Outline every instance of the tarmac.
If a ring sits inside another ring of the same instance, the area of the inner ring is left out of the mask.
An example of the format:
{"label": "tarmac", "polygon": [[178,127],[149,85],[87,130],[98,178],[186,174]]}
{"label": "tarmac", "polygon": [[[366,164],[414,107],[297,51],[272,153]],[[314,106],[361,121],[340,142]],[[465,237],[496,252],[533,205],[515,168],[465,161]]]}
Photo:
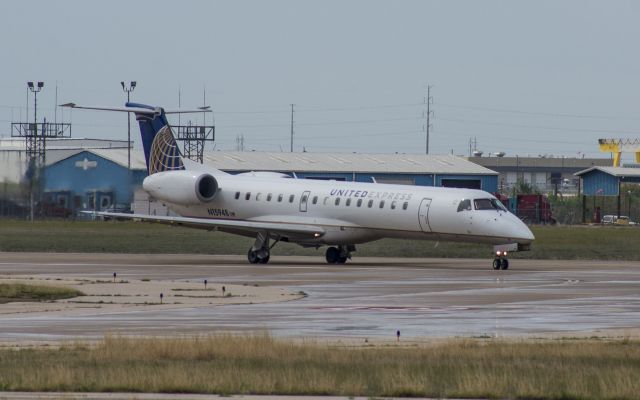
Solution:
{"label": "tarmac", "polygon": [[[490,259],[407,259],[355,257],[345,265],[326,265],[321,257],[274,256],[268,265],[251,265],[241,256],[0,253],[0,278],[46,280],[55,283],[83,280],[105,283],[110,281],[114,272],[123,283],[104,285],[104,290],[134,283],[139,296],[177,285],[201,285],[205,279],[219,290],[223,284],[235,291],[245,290],[248,297],[264,290],[268,295],[248,301],[200,301],[193,303],[170,302],[133,307],[126,304],[97,304],[87,307],[86,302],[77,302],[77,307],[52,307],[34,310],[31,303],[0,304],[0,341],[6,345],[36,344],[72,340],[97,340],[108,334],[166,336],[268,331],[276,337],[309,338],[332,341],[395,340],[399,330],[401,341],[456,337],[497,337],[512,338],[608,336],[638,337],[640,330],[640,262],[573,261],[512,259],[508,271],[493,271]],[[10,307],[18,308],[17,312],[7,312]]]}

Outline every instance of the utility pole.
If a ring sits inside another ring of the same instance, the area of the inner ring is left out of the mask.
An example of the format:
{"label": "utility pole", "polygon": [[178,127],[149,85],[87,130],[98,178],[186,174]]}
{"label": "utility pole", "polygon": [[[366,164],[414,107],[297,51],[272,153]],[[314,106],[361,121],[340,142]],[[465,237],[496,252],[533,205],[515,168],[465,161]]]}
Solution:
{"label": "utility pole", "polygon": [[423,113],[423,118],[426,118],[424,129],[425,129],[426,139],[426,154],[429,154],[430,136],[430,131],[432,127],[431,121],[430,121],[433,116],[433,111],[431,111],[430,107],[433,102],[433,98],[430,93],[430,91],[433,85],[427,85],[427,94],[424,100],[424,104],[426,109]]}
{"label": "utility pole", "polygon": [[476,137],[471,138],[470,136],[469,141],[469,157],[471,157],[477,149],[477,137]]}
{"label": "utility pole", "polygon": [[293,148],[294,130],[294,108],[295,104],[290,104],[291,108],[291,123],[290,142],[290,152],[293,152]]}
{"label": "utility pole", "polygon": [[237,134],[236,137],[236,151],[241,152],[245,151],[244,150],[244,135],[242,134]]}

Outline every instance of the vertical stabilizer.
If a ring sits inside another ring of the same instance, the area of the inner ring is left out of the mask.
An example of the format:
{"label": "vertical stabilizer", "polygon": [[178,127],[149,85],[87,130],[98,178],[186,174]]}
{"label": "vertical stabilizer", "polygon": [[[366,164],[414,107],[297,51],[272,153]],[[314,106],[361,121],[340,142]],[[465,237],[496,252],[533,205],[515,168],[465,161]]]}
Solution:
{"label": "vertical stabilizer", "polygon": [[169,125],[163,108],[150,106],[136,103],[127,103],[126,107],[139,108],[153,110],[153,113],[144,112],[134,112],[140,127],[142,142],[149,176],[160,171],[185,170],[183,159],[170,126]]}

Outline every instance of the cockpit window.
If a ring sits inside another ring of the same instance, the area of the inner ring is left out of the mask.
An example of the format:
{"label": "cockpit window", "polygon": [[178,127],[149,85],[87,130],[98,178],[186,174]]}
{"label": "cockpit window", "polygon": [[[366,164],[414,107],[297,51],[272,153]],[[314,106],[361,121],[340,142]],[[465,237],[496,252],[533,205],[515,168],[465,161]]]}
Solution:
{"label": "cockpit window", "polygon": [[491,199],[474,199],[474,206],[475,210],[495,210],[494,206],[491,201]]}
{"label": "cockpit window", "polygon": [[474,199],[474,208],[477,210],[490,210],[507,211],[503,204],[499,200],[495,199]]}
{"label": "cockpit window", "polygon": [[492,203],[496,209],[503,211],[507,211],[507,210],[503,203],[497,199],[491,199]]}
{"label": "cockpit window", "polygon": [[459,203],[457,211],[459,212],[464,211],[469,211],[472,209],[471,206],[471,201],[468,199],[464,199]]}

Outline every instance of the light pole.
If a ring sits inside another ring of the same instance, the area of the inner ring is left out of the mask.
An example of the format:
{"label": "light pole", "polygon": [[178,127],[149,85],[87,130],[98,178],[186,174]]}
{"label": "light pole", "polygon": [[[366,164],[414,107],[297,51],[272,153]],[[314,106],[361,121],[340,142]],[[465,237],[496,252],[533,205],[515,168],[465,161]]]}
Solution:
{"label": "light pole", "polygon": [[34,93],[34,123],[38,124],[37,123],[37,93],[41,91],[44,85],[44,82],[39,81],[38,83],[37,81],[37,86],[34,85],[34,82],[30,81],[28,82],[27,83],[28,87],[31,92]]}
{"label": "light pole", "polygon": [[[32,169],[31,173],[30,186],[30,220],[33,221],[34,219],[34,183],[34,178],[36,173],[40,168],[38,156],[34,157],[32,155],[32,159],[29,160]],[[27,84],[29,89],[34,95],[34,131],[31,135],[37,136],[37,93],[41,91],[44,86],[44,82],[38,81],[35,86],[33,81],[29,81]],[[30,140],[27,137],[26,140]]]}
{"label": "light pole", "polygon": [[[131,154],[131,150],[130,127],[130,113],[127,113],[128,125],[127,147],[128,153],[127,152],[128,161],[127,165],[130,173],[131,167],[131,160],[130,158]],[[128,87],[123,80],[121,84],[123,91],[127,93],[127,103],[131,102],[130,101],[130,93],[135,89],[136,85],[136,81],[131,81]]]}

